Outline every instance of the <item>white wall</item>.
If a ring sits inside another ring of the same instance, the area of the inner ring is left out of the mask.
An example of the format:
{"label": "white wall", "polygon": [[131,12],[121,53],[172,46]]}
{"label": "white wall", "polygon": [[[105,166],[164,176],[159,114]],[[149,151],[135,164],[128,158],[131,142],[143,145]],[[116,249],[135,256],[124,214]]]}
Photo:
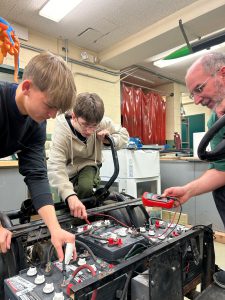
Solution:
{"label": "white wall", "polygon": [[[121,118],[120,93],[120,87],[119,74],[117,70],[112,70],[108,69],[113,75],[103,71],[107,68],[97,65],[103,70],[94,70],[87,65],[85,66],[79,65],[74,62],[68,62],[68,66],[72,71],[74,75],[74,78],[78,93],[83,92],[95,92],[103,99],[105,106],[105,115],[113,119],[114,122],[119,123]],[[29,37],[28,42],[21,42],[26,46],[28,46],[32,49],[25,49],[22,45],[20,52],[20,68],[24,68],[25,66],[32,57],[38,54],[35,50],[35,48],[46,50],[65,57],[65,51],[62,51],[62,47],[65,47],[65,41],[47,36],[31,30],[29,30]],[[81,61],[80,53],[84,50],[69,42],[68,47],[68,57],[74,60]],[[8,55],[4,60],[4,64],[14,66],[13,56]],[[47,130],[48,134],[52,132],[54,125],[54,120],[49,120]],[[90,53],[91,55],[95,55],[94,53]],[[81,73],[83,74],[76,74]]]}
{"label": "white wall", "polygon": [[[105,104],[105,114],[113,119],[116,123],[120,123],[121,108],[120,99],[120,80],[118,70],[111,70],[115,75],[108,74],[104,71],[106,68],[99,65],[104,70],[101,71],[95,70],[89,67],[88,65],[84,66],[69,62],[67,66],[72,70],[77,88],[78,93],[83,92],[95,92],[102,98]],[[174,83],[169,84],[157,87],[163,92],[166,97],[166,140],[173,140],[173,135],[175,131],[181,133],[180,103],[184,103],[184,108],[187,115],[191,115],[205,113],[206,123],[210,113],[210,110],[204,107],[193,104],[189,98],[181,99],[182,93],[186,92],[186,86]],[[63,51],[61,47],[65,47],[65,40],[53,38],[31,30],[29,30],[29,38],[27,42],[21,42],[27,46],[47,50],[59,55],[65,56],[65,51]],[[31,49],[26,49],[21,46],[20,57],[20,67],[23,69],[28,62],[37,52]],[[80,48],[70,42],[68,45],[68,57],[74,60],[81,61],[80,52],[86,50]],[[4,60],[4,64],[14,66],[13,56],[7,56]],[[49,120],[47,129],[48,133],[52,132],[54,125],[54,120]],[[95,56],[95,53],[89,53],[94,56]],[[173,96],[170,96],[172,92]]]}

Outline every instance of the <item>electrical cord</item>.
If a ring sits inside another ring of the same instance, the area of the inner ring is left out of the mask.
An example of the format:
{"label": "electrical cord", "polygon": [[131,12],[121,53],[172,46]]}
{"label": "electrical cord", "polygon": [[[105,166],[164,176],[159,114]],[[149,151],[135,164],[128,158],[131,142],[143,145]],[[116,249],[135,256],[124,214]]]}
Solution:
{"label": "electrical cord", "polygon": [[[180,210],[178,218],[176,224],[175,222],[175,226],[166,234],[165,238],[167,238],[176,228],[180,220],[181,215],[182,211],[182,207],[180,201],[176,198],[173,197],[173,199],[179,203],[178,207],[177,205],[177,210],[180,206]],[[169,229],[173,223],[174,222],[177,211],[176,211],[174,215],[172,220],[171,220],[170,224],[163,233],[157,236],[152,236],[152,238],[155,237],[153,238],[158,238],[165,234]],[[159,244],[163,243],[163,239],[162,241],[156,243]],[[146,238],[150,239],[149,237]]]}
{"label": "electrical cord", "polygon": [[140,234],[139,232],[140,236],[144,237],[148,242],[150,245],[153,245],[152,241],[150,240],[149,236],[147,236],[143,233],[140,232]]}
{"label": "electrical cord", "polygon": [[108,241],[108,238],[107,238],[93,234],[95,232],[103,228],[108,227],[108,225],[104,224],[96,228],[92,228],[88,235],[89,236],[95,239],[106,241]]}
{"label": "electrical cord", "polygon": [[[165,237],[167,237],[174,231],[177,226],[179,222],[182,210],[182,208],[180,205],[180,210],[179,215],[177,221],[171,231],[169,231]],[[170,224],[163,233],[159,235],[155,238],[158,238],[165,234],[169,229],[170,227],[171,229],[171,225],[175,223],[174,222],[176,215],[177,211],[175,211],[175,213],[171,222],[170,223]]]}
{"label": "electrical cord", "polygon": [[158,221],[156,220],[163,221],[162,218],[154,217],[150,217],[149,219],[149,223],[150,225],[154,225],[152,221],[154,220]]}
{"label": "electrical cord", "polygon": [[124,287],[122,293],[121,298],[120,296],[120,300],[124,300],[126,296],[129,285],[133,272],[132,269],[127,275],[127,276]]}
{"label": "electrical cord", "polygon": [[[96,276],[96,273],[94,269],[90,265],[86,264],[85,264],[81,266],[80,266],[73,272],[72,277],[74,278],[82,269],[86,269],[90,270],[91,273],[93,277]],[[97,289],[95,289],[92,294],[91,300],[96,300],[97,294]]]}
{"label": "electrical cord", "polygon": [[51,259],[54,252],[54,248],[53,244],[51,244],[48,251],[47,260],[49,262],[51,262]]}
{"label": "electrical cord", "polygon": [[102,225],[95,228],[92,228],[90,232],[92,234],[97,231],[101,229],[109,226],[110,225],[103,224]]}
{"label": "electrical cord", "polygon": [[90,233],[89,236],[95,239],[101,240],[104,241],[108,241],[108,238],[103,237],[95,235]]}
{"label": "electrical cord", "polygon": [[213,229],[209,226],[198,224],[200,225],[195,225],[190,228],[192,230],[199,229],[203,229],[205,231],[210,233],[211,235],[211,232],[214,236],[214,232]]}
{"label": "electrical cord", "polygon": [[96,215],[97,216],[101,216],[109,218],[115,221],[119,224],[123,226],[124,227],[129,228],[129,226],[124,223],[120,221],[114,217],[113,216],[101,213],[94,213],[89,215],[92,215],[90,216]]}
{"label": "electrical cord", "polygon": [[146,251],[146,248],[141,248],[143,249],[139,248],[141,249],[137,249],[132,253],[133,254],[126,258],[128,259],[140,253],[142,249],[142,253],[145,249]]}
{"label": "electrical cord", "polygon": [[75,237],[80,236],[78,235],[83,235],[88,233],[93,229],[91,228],[90,228],[86,230],[78,233],[75,233]]}
{"label": "electrical cord", "polygon": [[75,244],[77,244],[84,247],[89,253],[95,262],[97,262],[97,258],[93,252],[90,248],[89,246],[88,246],[84,243],[78,240],[75,240]]}
{"label": "electrical cord", "polygon": [[142,243],[138,243],[134,245],[133,246],[127,253],[124,258],[124,260],[125,260],[130,257],[134,255],[131,255],[134,253],[132,253],[135,249],[138,250],[136,249],[138,246],[142,246],[139,248],[144,248],[145,249],[148,247]]}

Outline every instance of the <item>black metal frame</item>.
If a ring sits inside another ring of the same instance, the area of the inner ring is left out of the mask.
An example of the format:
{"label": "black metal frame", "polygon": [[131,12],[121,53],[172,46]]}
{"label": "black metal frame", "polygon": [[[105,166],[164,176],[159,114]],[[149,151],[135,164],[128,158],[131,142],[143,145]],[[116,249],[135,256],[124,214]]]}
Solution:
{"label": "black metal frame", "polygon": [[[126,262],[123,262],[116,266],[111,270],[103,275],[95,277],[78,285],[71,288],[74,294],[76,294],[76,299],[82,300],[86,299],[85,295],[91,291],[111,281],[121,275],[133,271],[143,264],[149,266],[149,292],[150,298],[148,299],[157,300],[167,299],[182,300],[184,295],[196,288],[196,286],[201,282],[201,289],[204,290],[212,281],[212,275],[214,272],[215,262],[214,257],[213,238],[211,234],[203,229],[194,229],[196,230],[191,230],[179,237],[171,241],[154,246],[147,249],[140,254],[133,257]],[[184,285],[182,277],[183,272],[182,267],[183,263],[182,258],[182,246],[191,238],[196,238],[200,240],[202,247],[202,254],[201,267],[199,271],[188,284]],[[176,285],[166,285],[167,289],[163,291],[163,286],[165,286],[165,272],[168,276],[167,281],[174,276],[171,275],[175,274],[175,278],[172,282],[176,282]],[[165,260],[169,253],[175,253],[172,264],[167,259],[167,265],[166,267]],[[160,269],[158,264],[152,264],[157,261],[162,262]],[[157,278],[158,281],[152,282],[152,278]],[[162,292],[164,293],[162,299]]]}
{"label": "black metal frame", "polygon": [[[108,283],[120,276],[124,274],[130,274],[138,268],[144,265],[149,271],[149,299],[156,300],[162,299],[162,292],[164,292],[164,300],[169,299],[180,300],[200,283],[203,291],[212,281],[212,276],[215,269],[215,261],[213,241],[213,231],[208,227],[196,227],[169,241],[155,245],[151,245],[145,250],[137,255],[132,257],[127,261],[115,265],[113,269],[104,272],[97,276],[71,288],[72,293],[76,294],[76,299],[82,300],[86,300],[86,295],[95,289]],[[46,226],[42,220],[35,220],[26,224],[13,225],[8,229],[13,232],[12,247],[14,254],[19,252],[18,247],[25,243],[27,246],[37,241],[37,235],[27,240],[29,233],[37,232],[39,241],[51,237]],[[192,277],[187,281],[184,280],[183,273],[184,258],[182,254],[187,243],[190,243],[191,239],[197,243],[200,257],[199,265],[194,272]],[[140,205],[141,201],[136,199],[94,208],[88,210],[89,216],[95,213],[108,212],[120,208],[130,206],[130,207]],[[68,212],[60,211],[63,213],[57,217],[62,227],[67,224],[69,228],[73,222],[77,222],[77,225],[82,224],[84,221],[70,216]],[[11,221],[9,216],[0,214],[1,220],[8,221],[8,225]],[[22,261],[17,260],[17,270],[21,267]],[[165,286],[165,275],[170,284],[166,284],[166,290],[162,288]],[[16,214],[11,214],[14,218],[16,217]],[[173,285],[176,281],[176,286]],[[42,231],[40,235],[40,228]]]}
{"label": "black metal frame", "polygon": [[[180,300],[200,283],[203,291],[211,282],[215,267],[215,260],[213,242],[213,232],[207,227],[197,227],[173,239],[156,245],[150,245],[147,249],[135,256],[114,266],[114,268],[104,272],[80,284],[71,287],[72,293],[76,294],[76,299],[82,300],[86,300],[86,295],[95,289],[108,283],[122,275],[127,274],[127,278],[131,279],[134,271],[143,266],[149,270],[149,299],[156,300],[167,299]],[[0,220],[3,226],[9,229],[13,234],[11,249],[5,258],[9,267],[9,276],[13,276],[25,267],[25,263],[23,254],[23,248],[33,244],[38,241],[45,240],[50,238],[50,234],[46,226],[42,220],[34,220],[30,221],[32,214],[35,214],[35,210],[30,206],[30,201],[24,203],[22,210],[11,211],[6,213],[0,213]],[[139,199],[128,199],[121,196],[116,203],[104,205],[104,201],[109,195],[109,189],[117,177],[119,172],[119,167],[117,155],[112,138],[107,137],[111,147],[114,164],[114,172],[108,183],[94,195],[94,199],[99,206],[87,210],[90,220],[95,219],[94,214],[103,212],[105,213],[125,208],[131,220],[132,218],[132,209],[138,206],[142,207],[142,201]],[[189,279],[185,280],[183,274],[183,270],[185,262],[183,252],[187,244],[193,244],[197,244],[197,251],[200,258],[198,268],[194,268],[193,273]],[[67,205],[63,202],[55,204],[58,220],[62,227],[69,230],[71,223],[75,226],[84,224],[84,221],[70,216]],[[21,224],[13,225],[12,221],[19,218]],[[83,202],[93,201],[93,197],[86,199]],[[142,210],[143,215],[147,221],[147,217]],[[133,218],[132,222],[136,227],[135,221]],[[165,284],[166,279],[168,284]]]}

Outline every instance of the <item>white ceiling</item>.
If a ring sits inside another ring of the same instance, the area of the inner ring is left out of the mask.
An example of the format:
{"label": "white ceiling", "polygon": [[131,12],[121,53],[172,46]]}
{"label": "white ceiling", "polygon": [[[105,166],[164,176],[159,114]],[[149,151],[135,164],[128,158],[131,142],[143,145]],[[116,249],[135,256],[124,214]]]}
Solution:
{"label": "white ceiling", "polygon": [[[185,71],[192,61],[191,59],[187,60],[183,65],[169,67],[162,69],[153,66],[152,62],[145,61],[150,57],[178,46],[184,44],[184,38],[179,27],[179,19],[182,19],[185,31],[190,41],[224,28],[225,4],[225,0],[216,0],[212,1],[206,0],[84,0],[77,7],[58,23],[39,16],[38,12],[48,0],[0,0],[0,16],[7,20],[57,38],[67,39],[82,48],[96,52],[100,59],[100,63],[105,66],[117,69],[125,69],[133,65],[137,65],[145,68],[145,70],[139,70],[133,73],[134,77],[127,77],[126,80],[132,80],[138,83],[146,86],[153,87],[170,81],[170,79],[180,82],[184,82]],[[145,77],[145,81],[136,77]],[[146,73],[146,69],[151,71]]]}

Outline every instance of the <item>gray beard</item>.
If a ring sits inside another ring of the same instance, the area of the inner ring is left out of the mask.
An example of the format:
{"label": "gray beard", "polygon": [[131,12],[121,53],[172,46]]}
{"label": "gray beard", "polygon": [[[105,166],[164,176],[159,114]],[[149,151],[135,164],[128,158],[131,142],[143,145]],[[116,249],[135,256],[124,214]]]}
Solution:
{"label": "gray beard", "polygon": [[219,82],[217,80],[215,84],[216,84],[216,86],[217,96],[215,100],[216,100],[216,105],[222,104],[221,103],[225,98],[225,86]]}

